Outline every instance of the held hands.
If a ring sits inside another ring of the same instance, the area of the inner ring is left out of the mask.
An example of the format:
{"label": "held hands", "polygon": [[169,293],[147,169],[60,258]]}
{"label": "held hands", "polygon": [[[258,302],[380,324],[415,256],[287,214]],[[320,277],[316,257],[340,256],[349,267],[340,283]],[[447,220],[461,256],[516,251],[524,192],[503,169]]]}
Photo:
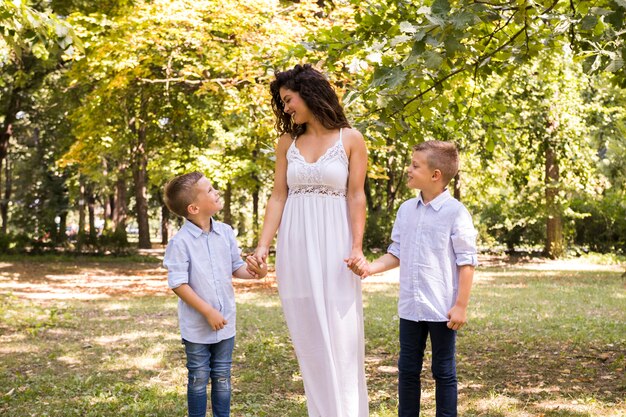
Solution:
{"label": "held hands", "polygon": [[447,315],[449,319],[448,324],[447,322],[447,327],[453,330],[460,330],[467,322],[467,317],[466,308],[459,306],[455,304],[450,310]]}
{"label": "held hands", "polygon": [[353,273],[360,276],[362,280],[370,275],[370,265],[365,258],[361,250],[353,250],[349,258],[344,259],[348,268],[352,270]]}
{"label": "held hands", "polygon": [[223,329],[228,322],[222,315],[220,312],[213,308],[211,308],[205,316],[207,321],[214,331]]}
{"label": "held hands", "polygon": [[247,270],[253,277],[258,278],[264,278],[267,274],[267,264],[266,260],[269,252],[269,248],[262,246],[258,246],[255,251],[252,255],[247,256],[246,260],[247,266]]}
{"label": "held hands", "polygon": [[248,273],[255,278],[262,278],[266,276],[268,271],[267,263],[263,262],[259,262],[254,255],[251,255],[246,258],[247,268]]}

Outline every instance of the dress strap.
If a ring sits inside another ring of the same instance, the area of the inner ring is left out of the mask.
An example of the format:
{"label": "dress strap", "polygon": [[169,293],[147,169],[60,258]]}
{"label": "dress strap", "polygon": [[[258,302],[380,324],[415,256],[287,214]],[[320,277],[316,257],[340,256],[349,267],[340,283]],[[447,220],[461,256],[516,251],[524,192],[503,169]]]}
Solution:
{"label": "dress strap", "polygon": [[340,128],[339,140],[338,140],[343,146],[342,136],[343,128]]}

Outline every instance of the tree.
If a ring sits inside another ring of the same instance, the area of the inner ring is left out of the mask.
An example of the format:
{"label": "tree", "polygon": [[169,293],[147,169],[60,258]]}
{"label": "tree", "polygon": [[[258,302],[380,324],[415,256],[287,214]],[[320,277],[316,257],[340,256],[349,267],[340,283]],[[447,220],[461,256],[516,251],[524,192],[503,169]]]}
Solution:
{"label": "tree", "polygon": [[147,190],[156,195],[166,179],[191,169],[198,169],[206,173],[219,185],[245,196],[247,187],[252,189],[253,210],[258,214],[261,172],[268,172],[271,161],[267,158],[254,159],[272,147],[271,118],[266,82],[271,76],[272,63],[283,59],[275,52],[289,48],[293,36],[301,36],[304,30],[298,26],[301,12],[306,14],[313,9],[309,1],[295,7],[296,15],[285,13],[279,1],[260,4],[253,1],[241,1],[235,4],[211,0],[193,1],[175,1],[137,2],[130,13],[110,19],[103,16],[75,16],[72,20],[80,33],[89,34],[85,58],[72,67],[70,85],[87,86],[83,104],[72,113],[76,141],[64,159],[64,163],[79,166],[78,170],[105,188],[108,182],[103,177],[102,160],[107,159],[108,173],[121,171],[110,164],[127,167],[133,174],[134,199],[142,248],[149,245]]}
{"label": "tree", "polygon": [[8,206],[11,195],[11,186],[9,165],[6,161],[9,150],[9,144],[19,112],[29,110],[23,104],[28,95],[40,86],[44,78],[62,62],[68,59],[75,51],[77,39],[70,27],[47,11],[38,11],[21,2],[2,0],[0,4],[0,50],[2,54],[0,84],[0,175],[5,172],[4,197],[0,205],[0,214],[2,218],[2,231],[6,234],[8,223]]}
{"label": "tree", "polygon": [[[374,149],[370,176],[394,182],[393,173],[397,168],[381,167],[376,150],[384,137],[383,152],[432,137],[458,141],[462,150],[470,147],[467,131],[484,125],[483,114],[475,109],[475,98],[488,83],[492,74],[504,77],[517,71],[525,63],[553,55],[559,56],[564,47],[570,46],[576,60],[583,60],[586,72],[609,71],[617,83],[624,84],[623,45],[624,13],[626,5],[623,1],[579,2],[538,1],[470,2],[439,0],[416,3],[379,0],[365,3],[351,0],[354,18],[339,22],[336,26],[317,34],[314,42],[305,46],[317,53],[328,51],[327,59],[335,69],[345,77],[357,78],[346,98],[347,103],[357,109],[356,118],[361,121]],[[546,188],[545,199],[549,213],[547,251],[553,255],[561,253],[558,190],[554,186],[560,182],[558,152],[554,152],[552,139],[544,135]],[[500,136],[488,134],[488,148],[503,144]],[[555,126],[548,130],[545,125],[537,133],[556,132]],[[480,102],[490,108],[497,110],[490,102]],[[394,188],[387,186],[387,195]],[[542,122],[549,123],[549,117]]]}

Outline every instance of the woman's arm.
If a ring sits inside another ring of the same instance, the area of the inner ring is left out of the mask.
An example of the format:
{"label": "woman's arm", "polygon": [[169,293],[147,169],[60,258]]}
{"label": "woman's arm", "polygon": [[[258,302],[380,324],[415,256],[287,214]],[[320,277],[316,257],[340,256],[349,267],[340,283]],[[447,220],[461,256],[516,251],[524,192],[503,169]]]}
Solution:
{"label": "woman's arm", "polygon": [[368,158],[366,145],[361,133],[351,128],[344,142],[349,159],[349,173],[348,182],[347,199],[352,235],[352,248],[350,257],[351,259],[363,256],[362,247],[364,233],[366,214],[366,199],[364,189]]}
{"label": "woman's arm", "polygon": [[267,204],[264,219],[261,235],[256,249],[254,255],[259,263],[265,263],[267,257],[269,252],[269,248],[279,226],[281,219],[288,192],[287,181],[287,163],[286,154],[292,140],[289,134],[284,134],[279,139],[276,149],[276,158],[274,182],[273,190]]}

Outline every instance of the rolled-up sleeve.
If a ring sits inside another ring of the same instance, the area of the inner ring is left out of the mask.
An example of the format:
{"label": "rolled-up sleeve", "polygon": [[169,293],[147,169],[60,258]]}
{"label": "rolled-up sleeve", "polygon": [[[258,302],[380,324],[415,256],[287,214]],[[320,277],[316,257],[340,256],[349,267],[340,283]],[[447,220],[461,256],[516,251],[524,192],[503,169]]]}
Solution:
{"label": "rolled-up sleeve", "polygon": [[168,245],[164,257],[163,265],[168,271],[168,284],[169,288],[173,289],[189,282],[189,255],[183,243],[178,240],[171,240]]}
{"label": "rolled-up sleeve", "polygon": [[455,255],[456,257],[456,266],[468,265],[477,266],[478,264],[476,240],[477,236],[477,232],[473,225],[471,216],[465,207],[461,206],[455,220],[451,237]]}
{"label": "rolled-up sleeve", "polygon": [[226,226],[227,231],[226,233],[228,237],[231,255],[231,273],[233,273],[246,263],[241,258],[240,248],[239,248],[232,227]]}
{"label": "rolled-up sleeve", "polygon": [[402,208],[401,206],[396,215],[396,217],[392,231],[391,238],[392,242],[387,249],[387,253],[392,255],[399,259],[401,255],[401,247],[400,243],[401,239],[402,217]]}

